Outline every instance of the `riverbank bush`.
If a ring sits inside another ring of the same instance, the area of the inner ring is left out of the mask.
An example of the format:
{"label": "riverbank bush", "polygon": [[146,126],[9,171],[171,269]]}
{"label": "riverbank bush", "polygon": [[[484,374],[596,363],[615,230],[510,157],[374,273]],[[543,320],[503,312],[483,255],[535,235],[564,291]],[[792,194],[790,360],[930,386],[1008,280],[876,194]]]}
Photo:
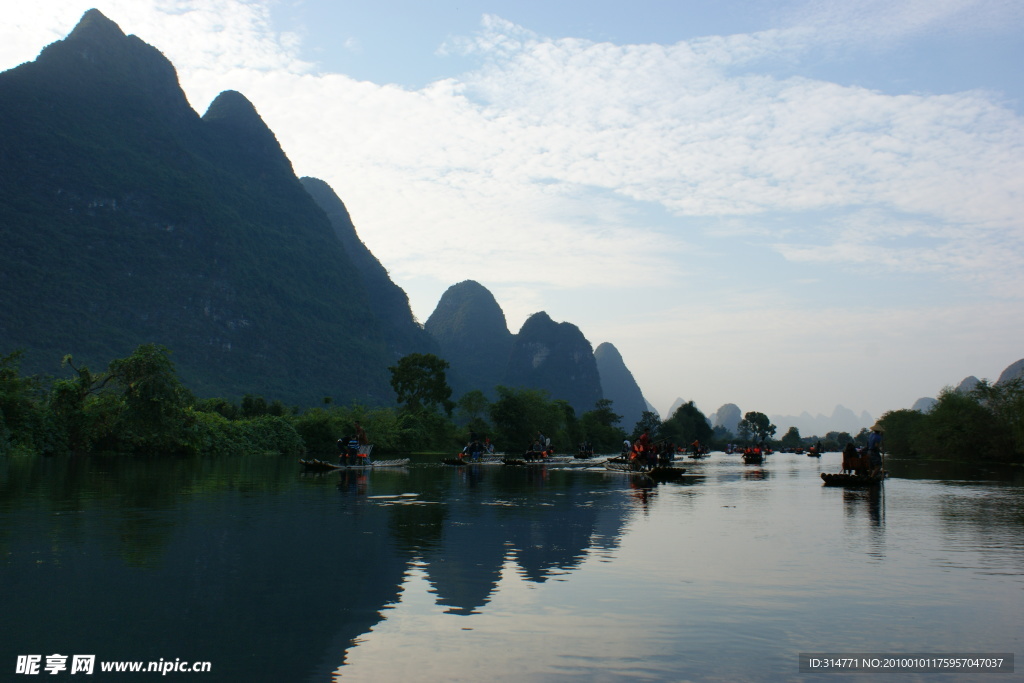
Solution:
{"label": "riverbank bush", "polygon": [[1015,380],[992,385],[983,381],[972,391],[965,393],[948,387],[941,392],[935,405],[927,413],[911,410],[889,411],[878,420],[884,429],[884,446],[887,452],[902,458],[924,458],[958,460],[1024,462],[1024,381]]}

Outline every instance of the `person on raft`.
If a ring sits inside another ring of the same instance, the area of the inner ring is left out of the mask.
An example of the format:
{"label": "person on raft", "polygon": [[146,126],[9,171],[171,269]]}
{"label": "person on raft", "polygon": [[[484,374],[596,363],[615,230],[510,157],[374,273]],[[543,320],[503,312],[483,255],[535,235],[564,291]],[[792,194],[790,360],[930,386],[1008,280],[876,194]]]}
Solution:
{"label": "person on raft", "polygon": [[871,433],[868,437],[867,444],[867,448],[869,457],[870,473],[872,477],[877,476],[881,473],[882,467],[882,446],[884,429],[880,424],[876,423],[871,429]]}

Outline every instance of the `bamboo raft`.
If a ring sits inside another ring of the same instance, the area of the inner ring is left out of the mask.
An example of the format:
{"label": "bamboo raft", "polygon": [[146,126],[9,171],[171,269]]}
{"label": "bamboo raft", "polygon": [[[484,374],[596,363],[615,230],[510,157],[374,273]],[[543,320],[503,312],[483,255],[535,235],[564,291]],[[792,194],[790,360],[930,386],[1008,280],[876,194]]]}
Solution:
{"label": "bamboo raft", "polygon": [[532,459],[505,457],[501,459],[502,464],[510,466],[527,466],[550,465],[566,465],[575,459],[558,455],[554,457],[548,457]]}
{"label": "bamboo raft", "polygon": [[820,473],[825,486],[834,486],[857,487],[876,486],[883,482],[887,474],[883,471],[879,474],[874,476],[843,473]]}
{"label": "bamboo raft", "polygon": [[441,458],[440,462],[447,465],[456,466],[461,466],[485,464],[493,465],[502,462],[501,456],[488,455],[476,460],[470,458],[452,457]]}
{"label": "bamboo raft", "polygon": [[686,470],[682,468],[670,466],[657,466],[651,469],[638,469],[630,462],[617,459],[610,459],[604,463],[604,467],[608,470],[646,476],[658,482],[678,480],[685,474]]}
{"label": "bamboo raft", "polygon": [[409,457],[404,459],[378,460],[365,464],[345,465],[337,464],[322,460],[316,459],[300,459],[299,463],[306,471],[321,472],[336,470],[357,469],[363,470],[370,469],[392,467],[400,467],[408,465],[410,461]]}

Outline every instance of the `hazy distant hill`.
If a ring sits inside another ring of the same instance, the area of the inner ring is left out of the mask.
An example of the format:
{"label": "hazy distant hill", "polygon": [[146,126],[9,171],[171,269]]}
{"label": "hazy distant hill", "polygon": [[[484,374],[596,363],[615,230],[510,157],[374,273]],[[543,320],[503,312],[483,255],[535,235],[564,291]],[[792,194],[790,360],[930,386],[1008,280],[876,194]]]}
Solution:
{"label": "hazy distant hill", "polygon": [[720,407],[712,416],[708,416],[712,423],[712,427],[722,427],[735,436],[738,435],[738,424],[742,418],[742,414],[738,406],[729,402]]}
{"label": "hazy distant hill", "polygon": [[566,322],[556,323],[544,312],[538,312],[529,317],[515,337],[502,383],[511,387],[523,387],[549,390],[553,399],[564,399],[572,405],[578,415],[591,410],[602,397],[601,383],[592,347],[577,326]]}
{"label": "hazy distant hill", "polygon": [[495,386],[502,380],[512,346],[514,336],[508,329],[504,313],[490,291],[475,281],[467,280],[450,287],[444,293],[424,326],[438,346],[441,357],[448,361],[451,369],[449,382],[456,397],[472,389],[479,389],[493,399]]}
{"label": "hazy distant hill", "polygon": [[1005,369],[1000,375],[997,381],[997,383],[1007,382],[1013,379],[1024,378],[1024,358],[1013,363]]}
{"label": "hazy distant hill", "polygon": [[791,416],[773,415],[769,416],[772,423],[778,427],[776,437],[781,438],[788,430],[790,426],[796,426],[802,437],[815,436],[824,436],[830,431],[846,432],[854,436],[863,428],[870,427],[874,422],[872,417],[865,411],[857,414],[841,405],[837,405],[831,415],[818,414],[813,416],[805,411],[799,416]]}
{"label": "hazy distant hill", "polygon": [[[830,415],[817,414],[813,415],[805,411],[800,416],[772,415],[767,416],[776,427],[776,438],[780,438],[794,425],[802,437],[823,436],[832,431],[849,433],[855,436],[863,427],[869,427],[873,422],[872,418],[866,411],[858,414],[838,404]],[[717,412],[707,416],[714,426],[723,426],[735,435],[738,435],[737,425],[745,413],[736,404],[724,404]]]}
{"label": "hazy distant hill", "polygon": [[929,397],[921,397],[915,401],[910,409],[925,413],[930,411],[934,407],[937,402],[937,399]]}
{"label": "hazy distant hill", "polygon": [[219,95],[202,118],[189,107],[170,62],[156,49],[122,31],[98,11],[90,9],[68,37],[45,48],[36,60],[0,74],[0,286],[5,293],[0,315],[0,353],[23,347],[29,351],[22,370],[59,372],[59,359],[68,352],[97,369],[145,341],[168,345],[183,381],[200,395],[236,396],[249,392],[308,405],[330,395],[336,399],[392,402],[386,368],[404,342],[391,343],[386,332],[404,327],[389,306],[386,326],[377,319],[361,274],[365,271],[350,258],[324,213],[296,177],[277,140],[244,96],[232,91]]}
{"label": "hazy distant hill", "polygon": [[618,425],[629,433],[640,419],[647,406],[641,390],[618,350],[611,344],[606,342],[599,345],[594,351],[594,357],[598,368],[603,397],[612,401],[612,410],[623,417]]}

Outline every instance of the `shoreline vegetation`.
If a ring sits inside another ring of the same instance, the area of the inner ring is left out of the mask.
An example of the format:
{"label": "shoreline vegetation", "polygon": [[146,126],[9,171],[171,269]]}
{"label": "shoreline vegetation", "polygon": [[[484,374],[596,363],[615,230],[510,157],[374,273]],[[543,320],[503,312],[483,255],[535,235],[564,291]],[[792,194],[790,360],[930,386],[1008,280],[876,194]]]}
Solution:
{"label": "shoreline vegetation", "polygon": [[[849,442],[866,443],[867,429],[854,436],[839,432],[803,437],[793,427],[780,439],[774,439],[775,428],[762,413],[747,412],[736,436],[720,427],[713,429],[691,400],[663,422],[656,413],[646,412],[630,432],[623,428],[610,400],[599,400],[593,409],[578,416],[566,400],[552,399],[547,391],[497,386],[493,402],[480,390],[470,391],[453,403],[445,374],[447,362],[430,354],[410,354],[388,370],[399,402],[396,406],[335,405],[329,396],[318,406],[300,408],[248,394],[236,402],[223,398],[196,398],[178,379],[168,348],[143,343],[128,357],[111,361],[105,371],[96,373],[65,355],[62,365],[70,371],[67,379],[20,375],[21,350],[0,357],[0,455],[114,454],[144,456],[240,455],[260,452],[298,457],[336,455],[336,440],[353,435],[357,421],[366,429],[377,453],[455,453],[472,437],[489,438],[501,452],[517,453],[540,433],[549,436],[557,452],[574,452],[584,441],[596,452],[619,452],[624,439],[634,440],[646,431],[652,439],[685,447],[695,441],[714,449],[729,443],[765,443],[776,448],[799,448],[821,443],[825,451],[839,451]],[[1024,379],[992,384],[984,380],[968,393],[946,387],[928,413],[908,409],[888,411],[877,421],[885,433],[884,450],[892,457],[911,460],[1024,464]]]}

